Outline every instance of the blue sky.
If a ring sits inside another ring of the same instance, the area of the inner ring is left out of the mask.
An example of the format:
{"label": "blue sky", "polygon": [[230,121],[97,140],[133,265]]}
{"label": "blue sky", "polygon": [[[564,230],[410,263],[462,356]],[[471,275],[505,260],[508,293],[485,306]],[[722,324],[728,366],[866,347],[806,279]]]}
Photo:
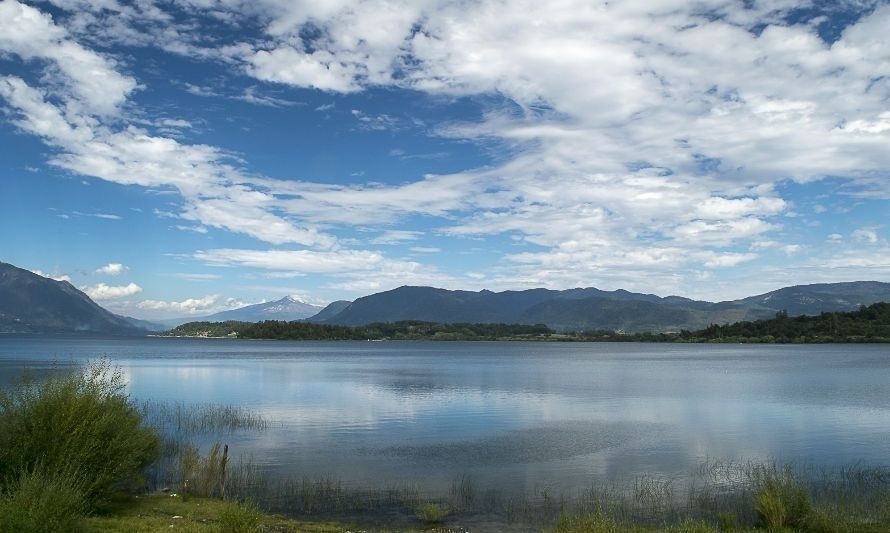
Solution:
{"label": "blue sky", "polygon": [[146,318],[199,315],[291,294],[319,305],[412,283],[470,290],[592,286],[723,300],[764,292],[789,284],[866,279],[890,281],[890,39],[890,4],[876,1],[776,1],[529,2],[369,1],[187,0],[178,3],[59,0],[26,3],[2,0],[0,9],[0,260],[71,282],[113,311]]}

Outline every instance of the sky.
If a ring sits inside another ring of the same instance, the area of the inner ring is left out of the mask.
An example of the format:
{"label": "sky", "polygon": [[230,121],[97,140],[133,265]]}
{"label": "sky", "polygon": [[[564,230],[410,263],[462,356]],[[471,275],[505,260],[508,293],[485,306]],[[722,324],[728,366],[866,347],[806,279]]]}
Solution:
{"label": "sky", "polygon": [[553,1],[139,0],[1,0],[0,5],[0,260],[74,284],[111,311],[141,318],[197,316],[291,294],[318,305],[410,284],[473,290],[590,287],[725,301],[803,283],[890,279],[890,2],[862,0]]}

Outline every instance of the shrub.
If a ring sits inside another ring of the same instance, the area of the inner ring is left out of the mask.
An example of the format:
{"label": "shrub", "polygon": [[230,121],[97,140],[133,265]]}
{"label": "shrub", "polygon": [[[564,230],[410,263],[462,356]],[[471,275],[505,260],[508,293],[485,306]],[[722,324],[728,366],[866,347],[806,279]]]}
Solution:
{"label": "shrub", "polygon": [[225,509],[219,514],[219,524],[221,533],[243,533],[259,531],[259,523],[262,515],[258,508],[252,503],[244,503],[227,505]]}
{"label": "shrub", "polygon": [[25,381],[7,392],[0,392],[0,483],[23,472],[31,472],[38,468],[48,476],[74,475],[78,478],[88,503],[93,507],[105,501],[114,491],[138,480],[146,466],[156,458],[160,450],[158,433],[143,424],[141,413],[124,392],[124,383],[120,371],[112,371],[107,361],[89,365],[82,373],[70,372],[52,376],[41,382]]}
{"label": "shrub", "polygon": [[420,507],[417,511],[417,515],[425,524],[437,524],[441,522],[448,513],[448,510],[441,507],[435,504],[427,504]]}
{"label": "shrub", "polygon": [[40,469],[22,471],[18,477],[11,478],[0,498],[0,531],[19,532],[24,533],[54,531],[75,531],[79,529],[81,520],[85,513],[86,506],[82,484],[73,474],[58,474],[48,475]]}

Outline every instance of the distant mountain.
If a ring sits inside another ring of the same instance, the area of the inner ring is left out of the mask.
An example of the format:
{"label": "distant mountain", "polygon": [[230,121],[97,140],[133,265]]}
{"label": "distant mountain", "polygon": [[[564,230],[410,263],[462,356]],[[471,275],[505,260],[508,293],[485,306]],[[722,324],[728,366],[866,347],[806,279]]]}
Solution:
{"label": "distant mountain", "polygon": [[309,318],[321,311],[322,307],[305,303],[291,296],[287,296],[275,301],[256,304],[217,313],[205,317],[188,319],[188,321],[199,320],[213,322],[235,320],[233,321],[256,322],[267,320],[293,321]]}
{"label": "distant mountain", "polygon": [[802,285],[783,288],[763,294],[742,299],[736,302],[754,305],[776,310],[787,310],[790,315],[814,315],[824,312],[847,312],[856,310],[863,305],[867,306],[877,302],[890,302],[890,284],[873,281],[859,281],[839,283]]}
{"label": "distant mountain", "polygon": [[[663,298],[649,294],[632,293],[627,291],[605,291],[594,288],[583,288],[560,291],[545,289],[497,292],[487,291],[456,291],[427,287],[406,286],[357,299],[335,315],[324,320],[314,317],[312,321],[343,325],[360,325],[376,322],[394,322],[404,320],[419,320],[442,323],[513,323],[530,324],[543,323],[558,329],[600,328],[623,329],[627,326],[634,330],[649,324],[655,325],[659,330],[693,322],[689,318],[697,304],[707,307],[714,304],[678,298]],[[630,314],[630,319],[618,322],[605,320],[607,314],[620,308]],[[643,309],[651,316],[644,321],[634,321],[632,317]]]}
{"label": "distant mountain", "polygon": [[316,314],[306,319],[309,322],[324,323],[329,319],[337,315],[352,303],[351,301],[343,300],[339,300],[329,304]]}
{"label": "distant mountain", "polygon": [[49,333],[61,333],[84,332],[123,335],[145,335],[146,329],[133,324],[125,318],[114,314],[97,305],[85,294],[66,281],[56,281],[0,261],[0,332]]}
{"label": "distant mountain", "polygon": [[132,325],[138,328],[146,330],[150,332],[160,332],[169,329],[166,325],[159,322],[139,319],[130,316],[118,315]]}
{"label": "distant mountain", "polygon": [[484,290],[478,292],[407,286],[359,298],[335,314],[332,309],[323,316],[312,317],[309,321],[339,325],[363,325],[375,322],[395,322],[405,320],[420,320],[441,323],[495,323],[544,324],[558,330],[606,329],[632,332],[649,331],[675,331],[681,329],[701,329],[713,323],[720,324],[774,317],[778,311],[787,310],[790,315],[815,315],[825,311],[847,311],[879,301],[890,301],[890,283],[870,282],[844,283],[796,286],[745,299],[715,303],[674,296],[663,297],[620,290],[606,291],[594,288],[579,288],[560,291],[544,289],[496,292]]}

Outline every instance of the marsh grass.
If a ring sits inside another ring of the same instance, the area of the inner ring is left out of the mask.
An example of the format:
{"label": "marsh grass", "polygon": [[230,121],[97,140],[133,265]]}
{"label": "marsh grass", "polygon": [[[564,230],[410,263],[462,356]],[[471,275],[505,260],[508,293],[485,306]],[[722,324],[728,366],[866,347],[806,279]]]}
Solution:
{"label": "marsh grass", "polygon": [[270,425],[269,421],[259,413],[248,408],[210,403],[191,404],[182,402],[162,401],[144,401],[139,405],[147,423],[162,433],[170,435],[187,435],[226,434],[241,430],[256,431],[266,430]]}
{"label": "marsh grass", "polygon": [[751,462],[708,462],[688,479],[676,480],[644,475],[628,483],[595,484],[572,495],[559,494],[543,486],[525,494],[508,496],[490,491],[480,491],[469,476],[456,476],[445,497],[428,496],[412,485],[369,490],[347,486],[335,479],[279,478],[272,480],[248,461],[235,468],[243,474],[231,474],[226,491],[230,499],[257,501],[263,509],[296,517],[346,520],[356,523],[403,527],[430,526],[434,508],[448,511],[448,523],[460,526],[499,523],[520,530],[541,530],[556,527],[555,531],[666,531],[681,532],[773,530],[811,532],[890,531],[890,477],[887,469],[858,465],[837,469],[819,469],[803,465]]}

